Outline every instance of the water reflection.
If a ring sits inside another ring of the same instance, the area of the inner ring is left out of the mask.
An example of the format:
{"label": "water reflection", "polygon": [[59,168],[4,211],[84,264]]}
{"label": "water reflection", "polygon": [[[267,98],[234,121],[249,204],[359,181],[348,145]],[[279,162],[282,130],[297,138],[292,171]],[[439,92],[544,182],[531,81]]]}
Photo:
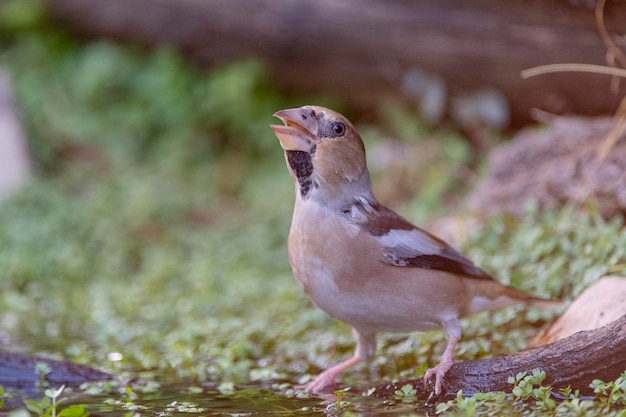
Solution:
{"label": "water reflection", "polygon": [[[109,394],[88,395],[83,391],[68,390],[64,401],[58,411],[73,404],[84,405],[87,413],[93,416],[119,417],[133,415],[166,417],[191,416],[265,416],[269,415],[328,416],[352,415],[361,416],[394,416],[405,415],[427,416],[429,409],[413,404],[385,401],[373,397],[345,394],[340,402],[326,400],[316,397],[301,398],[289,392],[275,392],[263,386],[248,386],[235,388],[230,392],[221,392],[214,386],[194,386],[171,384],[144,392],[140,390],[127,388],[115,391]],[[14,397],[6,402],[0,413],[22,407],[24,397]],[[32,398],[36,391],[30,390],[26,391],[22,390],[19,394]]]}

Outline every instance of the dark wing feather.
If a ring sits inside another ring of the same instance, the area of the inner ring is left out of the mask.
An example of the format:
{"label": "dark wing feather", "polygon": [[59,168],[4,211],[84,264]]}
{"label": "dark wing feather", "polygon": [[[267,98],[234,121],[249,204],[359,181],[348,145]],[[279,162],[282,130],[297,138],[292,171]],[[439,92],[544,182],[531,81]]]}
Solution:
{"label": "dark wing feather", "polygon": [[411,266],[432,269],[436,269],[465,275],[469,277],[483,279],[494,279],[468,259],[463,256],[448,245],[441,253],[433,255],[420,255],[405,259],[407,266]]}
{"label": "dark wing feather", "polygon": [[406,267],[414,267],[439,270],[464,275],[472,278],[493,280],[493,278],[442,240],[415,226],[399,215],[384,206],[378,204],[373,206],[374,213],[363,225],[369,233],[378,238],[383,248],[383,258],[385,262],[395,266]]}

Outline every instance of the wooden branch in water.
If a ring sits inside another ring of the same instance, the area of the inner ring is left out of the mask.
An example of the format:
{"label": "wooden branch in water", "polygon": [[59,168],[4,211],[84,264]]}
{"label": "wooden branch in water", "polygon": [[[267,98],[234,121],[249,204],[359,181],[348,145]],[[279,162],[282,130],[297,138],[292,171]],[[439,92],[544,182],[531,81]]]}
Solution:
{"label": "wooden branch in water", "polygon": [[[45,380],[55,387],[63,385],[76,387],[86,382],[94,382],[114,379],[113,375],[99,371],[90,367],[69,362],[50,359],[5,351],[0,350],[0,384],[6,388],[29,389],[33,387],[38,381]],[[38,363],[45,363],[48,367],[50,371],[47,375],[43,376],[36,372],[36,367]]]}
{"label": "wooden branch in water", "polygon": [[[473,360],[455,363],[446,376],[442,394],[437,400],[447,400],[455,397],[458,391],[463,390],[464,395],[471,395],[478,392],[511,391],[512,385],[508,382],[508,378],[520,372],[530,372],[534,369],[539,368],[546,372],[546,378],[542,384],[552,386],[555,390],[570,387],[574,390],[579,390],[582,395],[594,394],[588,385],[597,378],[606,382],[616,380],[626,369],[626,314],[617,320],[603,327],[578,333],[550,344],[509,355],[489,359]],[[429,396],[431,387],[425,388],[421,380],[408,380],[377,386],[373,396],[384,398],[392,397],[395,391],[407,384],[412,384],[418,392],[418,396],[425,398]]]}

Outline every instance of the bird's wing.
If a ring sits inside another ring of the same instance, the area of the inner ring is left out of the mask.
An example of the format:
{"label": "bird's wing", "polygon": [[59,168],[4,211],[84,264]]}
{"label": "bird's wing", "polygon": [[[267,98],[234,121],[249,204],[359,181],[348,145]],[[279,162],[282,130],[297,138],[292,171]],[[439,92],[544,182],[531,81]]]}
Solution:
{"label": "bird's wing", "polygon": [[460,274],[472,278],[493,280],[493,278],[479,268],[471,261],[462,255],[444,241],[413,225],[402,217],[384,206],[378,205],[375,215],[369,218],[367,223],[363,225],[380,243],[383,253],[383,260],[388,264],[401,267],[414,267],[440,270]]}

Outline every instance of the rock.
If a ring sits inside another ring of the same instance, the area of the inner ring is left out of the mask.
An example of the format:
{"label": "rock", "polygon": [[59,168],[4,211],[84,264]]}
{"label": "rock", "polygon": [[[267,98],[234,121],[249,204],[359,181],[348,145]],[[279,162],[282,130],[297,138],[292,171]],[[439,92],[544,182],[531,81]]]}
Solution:
{"label": "rock", "polygon": [[493,150],[489,158],[486,177],[478,185],[476,191],[467,198],[466,205],[473,211],[486,216],[506,212],[521,216],[528,201],[535,201],[540,208],[556,208],[568,203],[581,205],[591,202],[605,218],[626,214],[626,141],[621,138],[612,147],[605,158],[597,158],[597,153],[615,124],[611,118],[553,117],[546,127],[530,128],[520,131],[512,141]]}
{"label": "rock", "polygon": [[530,347],[545,345],[567,337],[581,331],[595,329],[611,323],[626,314],[626,277],[609,276],[601,279],[585,290],[576,300],[571,303],[565,313],[530,342]]}

